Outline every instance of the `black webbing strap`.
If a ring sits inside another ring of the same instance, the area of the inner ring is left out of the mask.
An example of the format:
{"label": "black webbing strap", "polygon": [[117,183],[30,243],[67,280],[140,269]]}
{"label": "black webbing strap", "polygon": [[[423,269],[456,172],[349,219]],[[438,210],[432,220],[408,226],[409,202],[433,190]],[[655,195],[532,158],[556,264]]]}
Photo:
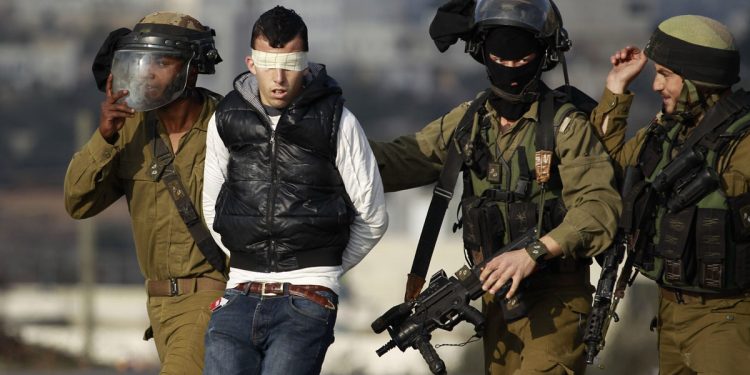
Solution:
{"label": "black webbing strap", "polygon": [[750,95],[742,89],[734,92],[730,95],[722,99],[707,111],[704,118],[687,139],[680,152],[674,159],[676,159],[682,154],[688,151],[705,137],[723,124],[728,120],[734,118],[736,114],[740,114],[745,113],[750,106]]}
{"label": "black webbing strap", "polygon": [[555,96],[553,91],[545,90],[540,101],[538,120],[536,126],[535,147],[537,151],[554,151],[555,135],[554,127],[555,127],[554,121],[556,112],[555,105]]}
{"label": "black webbing strap", "polygon": [[470,131],[476,113],[485,102],[490,91],[488,89],[475,99],[471,104],[462,118],[448,143],[448,152],[441,172],[434,190],[417,247],[410,273],[424,278],[427,273],[439,232],[449,203],[452,197],[463,161],[457,142],[457,135],[465,131]]}
{"label": "black webbing strap", "polygon": [[154,161],[151,167],[151,174],[155,182],[162,179],[170,196],[174,202],[179,214],[202,254],[213,267],[221,272],[225,272],[225,256],[212,237],[207,227],[195,208],[173,164],[174,156],[164,141],[158,134],[156,127],[156,120],[150,112],[146,117],[147,131],[153,135],[151,141],[154,154]]}

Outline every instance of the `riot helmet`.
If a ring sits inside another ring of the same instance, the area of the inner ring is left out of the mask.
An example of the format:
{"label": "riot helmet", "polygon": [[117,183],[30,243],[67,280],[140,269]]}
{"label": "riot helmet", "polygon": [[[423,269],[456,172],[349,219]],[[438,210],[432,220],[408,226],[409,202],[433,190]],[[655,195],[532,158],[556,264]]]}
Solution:
{"label": "riot helmet", "polygon": [[[489,98],[490,103],[502,117],[512,120],[518,120],[538,97],[540,92],[540,78],[543,71],[550,70],[561,60],[564,51],[570,47],[570,43],[562,26],[559,13],[551,0],[479,0],[474,11],[474,31],[472,39],[467,42],[467,51],[477,60],[485,65],[494,95]],[[513,60],[522,64],[510,64]]]}
{"label": "riot helmet", "polygon": [[488,34],[494,27],[507,26],[519,28],[528,31],[541,43],[543,51],[542,71],[553,69],[563,56],[561,55],[570,49],[571,43],[567,33],[562,24],[562,19],[556,5],[550,0],[477,0],[473,18],[474,29],[472,38],[467,41],[466,51],[479,62],[484,64],[482,48]]}
{"label": "riot helmet", "polygon": [[195,18],[183,14],[167,12],[155,12],[139,21],[131,32],[118,39],[112,61],[111,71],[113,78],[113,90],[128,90],[129,94],[125,98],[125,102],[137,111],[147,111],[161,107],[180,97],[185,90],[192,67],[200,74],[213,74],[215,70],[214,65],[222,61],[214,45],[214,30],[201,24]]}
{"label": "riot helmet", "polygon": [[670,18],[660,23],[652,35],[644,50],[645,54],[653,61],[668,68],[686,80],[692,81],[699,86],[714,88],[728,87],[739,81],[740,56],[735,44],[734,39],[727,27],[717,21],[707,17],[692,15],[683,15]]}
{"label": "riot helmet", "polygon": [[[466,51],[477,61],[485,66],[492,85],[493,95],[488,99],[503,117],[513,120],[519,118],[540,95],[540,77],[542,72],[554,68],[558,62],[562,63],[566,86],[569,81],[563,53],[570,49],[571,43],[562,24],[562,19],[556,5],[550,0],[451,0],[437,9],[437,13],[430,26],[430,34],[438,49],[443,52],[460,39],[466,41]],[[497,56],[503,60],[521,60],[532,53],[536,56],[524,65],[505,66],[502,61],[494,62]]]}

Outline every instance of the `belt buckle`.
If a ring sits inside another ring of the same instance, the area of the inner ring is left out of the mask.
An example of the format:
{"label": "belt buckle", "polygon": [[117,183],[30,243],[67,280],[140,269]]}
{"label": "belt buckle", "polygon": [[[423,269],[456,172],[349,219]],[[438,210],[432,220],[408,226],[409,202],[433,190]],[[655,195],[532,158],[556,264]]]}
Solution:
{"label": "belt buckle", "polygon": [[266,285],[271,283],[262,282],[261,285],[261,290],[260,295],[263,296],[276,296],[277,294],[278,293],[270,292],[266,292]]}
{"label": "belt buckle", "polygon": [[174,296],[177,296],[179,293],[178,283],[176,278],[171,278],[169,279],[170,287],[169,295],[170,297]]}

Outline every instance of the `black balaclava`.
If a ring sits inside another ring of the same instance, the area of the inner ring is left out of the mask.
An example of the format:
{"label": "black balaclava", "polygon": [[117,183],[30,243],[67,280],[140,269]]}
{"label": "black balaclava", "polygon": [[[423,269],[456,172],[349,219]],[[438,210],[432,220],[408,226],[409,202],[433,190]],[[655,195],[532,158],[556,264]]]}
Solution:
{"label": "black balaclava", "polygon": [[[503,117],[512,121],[519,119],[529,108],[532,102],[536,100],[538,83],[541,72],[541,64],[544,58],[542,46],[532,33],[521,28],[506,26],[500,26],[490,30],[484,41],[483,55],[489,78],[493,86],[493,92],[489,100],[494,109]],[[533,53],[538,54],[532,61],[520,67],[507,67],[494,62],[490,58],[490,53],[505,60],[519,60]]]}

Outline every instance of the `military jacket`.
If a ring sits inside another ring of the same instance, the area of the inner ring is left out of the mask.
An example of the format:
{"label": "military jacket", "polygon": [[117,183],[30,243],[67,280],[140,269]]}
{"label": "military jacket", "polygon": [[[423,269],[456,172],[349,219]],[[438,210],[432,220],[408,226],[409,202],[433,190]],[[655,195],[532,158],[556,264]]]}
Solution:
{"label": "military jacket", "polygon": [[[704,292],[737,288],[737,283],[750,285],[750,245],[742,233],[734,227],[732,217],[738,212],[731,212],[728,202],[747,194],[750,186],[750,166],[747,161],[750,156],[750,137],[743,135],[730,142],[729,152],[720,153],[708,152],[706,163],[718,173],[719,186],[691,206],[674,213],[668,212],[663,201],[653,208],[654,226],[653,242],[656,246],[656,258],[653,268],[641,266],[641,272],[662,284],[681,289]],[[602,101],[592,114],[592,123],[599,129],[606,122],[606,133],[601,139],[622,171],[627,166],[637,166],[649,133],[648,127],[638,130],[634,137],[626,142],[625,137],[626,121],[633,94],[614,94],[605,89]],[[651,176],[644,176],[650,183],[678,150],[673,150],[671,145],[676,143],[677,133],[684,129],[681,123],[667,132],[662,148],[664,156]],[[673,253],[684,249],[672,249],[677,243],[691,253],[683,255],[683,271],[672,269],[671,260]],[[750,121],[750,116],[742,116],[729,127],[729,132]],[[607,106],[607,103],[622,103],[617,110]],[[700,121],[697,126],[687,130],[687,136],[700,125]],[[668,233],[670,226],[680,228]],[[684,236],[670,234],[684,232]]]}
{"label": "military jacket", "polygon": [[[561,246],[564,256],[576,258],[593,256],[607,247],[613,238],[621,205],[619,196],[614,186],[614,173],[609,156],[591,127],[585,113],[575,112],[562,121],[556,135],[554,154],[558,157],[557,172],[560,181],[559,190],[550,193],[561,197],[567,211],[561,223],[547,234]],[[444,164],[448,148],[456,144],[451,140],[458,124],[468,109],[470,101],[460,105],[414,134],[400,137],[388,143],[370,142],[380,168],[386,192],[400,190],[428,184],[436,181]],[[534,136],[537,124],[539,102],[534,102],[530,108],[514,125],[507,129],[501,129],[498,115],[489,103],[485,103],[485,118],[475,115],[473,129],[477,131],[479,123],[487,121],[490,126],[478,136],[485,137],[492,159],[510,161],[520,145],[533,150]],[[534,203],[538,201],[539,189],[534,189],[524,200]],[[476,180],[474,194],[479,195],[488,184]],[[510,176],[511,186],[518,176]],[[506,190],[513,189],[509,186],[501,186]]]}
{"label": "military jacket", "polygon": [[[179,214],[163,182],[153,178],[150,172],[154,159],[150,141],[154,135],[146,131],[145,113],[136,113],[134,117],[126,120],[114,144],[109,144],[97,130],[83,148],[73,156],[65,177],[65,207],[73,218],[87,218],[96,215],[124,195],[129,208],[138,262],[142,273],[148,280],[159,280],[205,276],[224,281],[226,277],[211,266],[200,251]],[[216,95],[200,88],[204,101],[203,108],[196,122],[181,138],[174,160],[174,165],[198,213],[202,216],[201,197],[207,125],[216,107]],[[158,134],[171,149],[171,142],[164,126],[158,121],[157,128]]]}

